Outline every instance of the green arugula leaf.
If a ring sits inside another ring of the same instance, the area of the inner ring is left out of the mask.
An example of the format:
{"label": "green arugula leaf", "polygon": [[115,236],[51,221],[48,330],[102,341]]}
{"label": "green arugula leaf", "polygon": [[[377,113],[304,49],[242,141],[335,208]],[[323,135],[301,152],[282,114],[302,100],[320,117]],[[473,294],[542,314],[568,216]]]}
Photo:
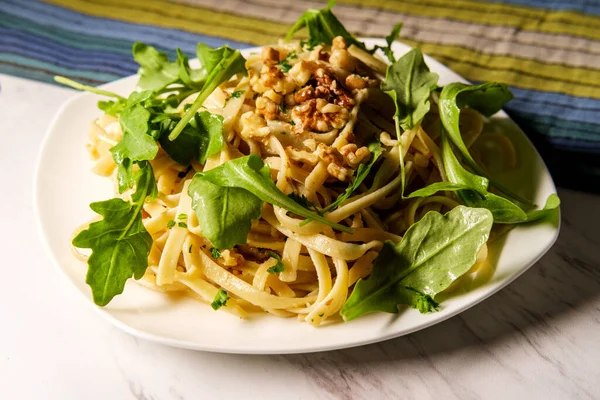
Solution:
{"label": "green arugula leaf", "polygon": [[270,252],[268,255],[271,258],[277,259],[277,263],[273,266],[267,269],[268,274],[275,274],[283,272],[285,268],[280,256],[278,254]]}
{"label": "green arugula leaf", "polygon": [[138,73],[140,77],[138,84],[138,88],[142,90],[148,90],[155,91],[163,89],[169,85],[179,80],[180,65],[176,62],[170,62],[168,56],[163,52],[158,51],[153,47],[140,42],[135,42],[132,48],[133,58],[140,66]]}
{"label": "green arugula leaf", "polygon": [[194,118],[184,128],[179,136],[173,141],[169,140],[167,135],[161,135],[159,141],[162,147],[172,159],[183,165],[189,165],[191,161],[195,159],[203,165],[208,157],[219,152],[223,146],[224,140],[222,135],[223,123],[223,117],[206,111],[202,111],[195,114]]}
{"label": "green arugula leaf", "polygon": [[527,215],[527,222],[529,222],[544,218],[550,215],[554,214],[560,205],[560,200],[557,194],[552,194],[547,198],[545,206],[539,210],[530,211]]}
{"label": "green arugula leaf", "polygon": [[414,48],[388,67],[385,79],[382,83],[381,89],[389,95],[393,100],[396,106],[396,112],[394,118],[405,131],[419,125],[423,118],[430,109],[429,97],[431,92],[437,86],[438,74],[431,72],[425,62],[422,54],[420,48]]}
{"label": "green arugula leaf", "polygon": [[[414,48],[407,53],[387,68],[385,80],[381,83],[381,89],[393,99],[396,108],[394,119],[397,138],[401,137],[401,128],[406,130],[417,127],[430,109],[429,95],[437,87],[438,75],[431,72],[425,62],[420,49]],[[400,172],[402,180],[401,185],[401,192],[403,197],[405,185],[404,159],[402,149],[400,149]],[[397,144],[401,147],[400,139]]]}
{"label": "green arugula leaf", "polygon": [[[350,228],[330,221],[318,214],[307,209],[285,195],[275,186],[270,174],[270,169],[257,154],[250,155],[232,160],[206,172],[196,174],[188,190],[190,196],[204,235],[219,249],[230,248],[239,243],[244,243],[252,221],[260,216],[260,210],[263,201],[283,208],[295,214],[314,221],[322,223],[344,232],[352,232]],[[233,210],[233,204],[237,206],[239,202],[238,210]]]}
{"label": "green arugula leaf", "polygon": [[392,48],[393,42],[399,37],[400,31],[403,25],[402,23],[397,23],[393,28],[390,34],[387,36],[385,38],[387,45],[386,47],[376,46],[376,49],[381,49],[391,63],[395,63],[396,61]]}
{"label": "green arugula leaf", "polygon": [[487,179],[467,171],[460,163],[452,150],[446,131],[443,128],[441,146],[444,165],[450,183],[462,188],[456,193],[463,203],[471,207],[482,208],[488,209],[492,213],[495,223],[510,224],[522,223],[541,218],[553,212],[559,206],[560,202],[557,196],[553,194],[548,199],[545,209],[533,211],[528,214],[517,205],[508,199],[487,191]]}
{"label": "green arugula leaf", "polygon": [[151,113],[138,103],[133,103],[135,104],[122,110],[119,121],[123,131],[123,137],[121,141],[110,150],[118,167],[118,182],[119,192],[122,193],[133,185],[134,181],[131,172],[132,163],[138,161],[153,160],[156,156],[159,148],[154,138],[148,135]]}
{"label": "green arugula leaf", "polygon": [[240,73],[247,74],[245,67],[245,59],[238,50],[233,50],[226,45],[217,49],[206,50],[207,46],[199,44],[198,46],[199,56],[208,75],[203,86],[193,104],[187,110],[181,119],[169,135],[169,140],[173,141],[180,135],[184,128],[194,116],[209,95],[222,83],[228,80],[234,75]]}
{"label": "green arugula leaf", "polygon": [[142,208],[146,197],[155,198],[157,194],[156,184],[150,163],[140,163],[140,169],[135,175],[136,189],[132,197],[132,203],[116,198],[90,204],[91,209],[103,217],[100,221],[91,223],[87,229],[80,232],[73,240],[73,246],[80,248],[91,248],[92,252],[88,260],[88,270],[85,282],[91,287],[94,301],[98,306],[104,306],[110,302],[114,296],[122,293],[126,282],[132,275],[136,279],[140,279],[144,274],[148,265],[148,257],[152,243],[152,237],[146,230],[142,221]]}
{"label": "green arugula leaf", "polygon": [[[445,290],[457,279],[468,271],[476,261],[476,256],[483,244],[487,241],[493,222],[492,214],[487,210],[459,206],[444,215],[434,212],[429,212],[419,221],[411,226],[397,245],[387,240],[376,260],[370,276],[366,279],[360,279],[340,312],[346,322],[362,315],[379,311],[399,313],[398,305],[404,304],[427,311],[434,306],[426,299],[422,299],[425,294],[433,300],[437,294]],[[429,305],[423,304],[425,300]]]}
{"label": "green arugula leaf", "polygon": [[187,56],[178,48],[176,49],[177,55],[177,63],[179,67],[178,78],[184,85],[188,87],[200,89],[204,83],[203,79],[206,77],[205,71],[202,69],[191,69],[189,65],[189,61]]}
{"label": "green arugula leaf", "polygon": [[423,197],[428,197],[433,195],[438,192],[443,191],[454,191],[466,189],[470,189],[470,187],[466,185],[449,182],[435,182],[423,188],[417,190],[413,192],[409,195],[404,197],[404,199],[418,198]]}
{"label": "green arugula leaf", "polygon": [[328,212],[335,209],[350,197],[355,190],[359,187],[369,174],[373,166],[378,160],[382,154],[383,151],[380,142],[372,142],[368,147],[371,153],[371,161],[367,164],[360,164],[357,169],[355,177],[352,183],[348,186],[344,192],[337,197],[335,201],[326,207],[322,212]]}
{"label": "green arugula leaf", "polygon": [[195,211],[203,234],[212,244],[216,249],[232,249],[235,245],[246,243],[248,234],[253,220],[260,218],[263,202],[257,197],[243,188],[235,187],[225,187],[214,183],[204,177],[212,171],[195,175],[188,189],[188,193],[192,199],[192,207]]}
{"label": "green arugula leaf", "polygon": [[485,196],[488,192],[487,190],[489,183],[487,178],[474,174],[466,170],[460,163],[454,153],[447,137],[446,131],[442,128],[441,139],[441,147],[443,163],[448,180],[452,183],[466,187],[477,192],[481,196]]}
{"label": "green arugula leaf", "polygon": [[219,309],[224,306],[226,306],[227,302],[230,298],[228,294],[224,289],[220,288],[217,293],[212,303],[211,302],[211,306],[215,311]]}
{"label": "green arugula leaf", "polygon": [[[451,141],[456,146],[467,165],[477,174],[482,176],[486,176],[485,172],[479,167],[470,154],[468,149],[463,140],[460,131],[459,125],[460,109],[466,106],[470,107],[489,117],[499,111],[513,96],[509,89],[505,84],[494,82],[487,82],[480,85],[473,86],[461,83],[452,83],[444,86],[440,95],[439,102],[439,111],[441,120],[443,125],[446,130]],[[525,204],[532,204],[529,200],[515,193],[494,180],[490,180],[490,183],[504,194]]]}
{"label": "green arugula leaf", "polygon": [[126,99],[121,96],[115,93],[94,87],[82,84],[65,77],[61,76],[54,76],[54,80],[57,82],[81,91],[86,91],[107,97],[111,97],[115,98],[120,101],[124,101]]}
{"label": "green arugula leaf", "polygon": [[345,40],[348,46],[353,44],[366,51],[366,46],[355,38],[347,31],[343,25],[332,12],[331,9],[335,4],[335,0],[331,0],[326,7],[320,10],[314,9],[310,9],[305,12],[290,29],[286,36],[286,40],[290,40],[295,33],[305,28],[308,30],[308,45],[312,47],[322,44],[327,44],[331,45],[334,38],[341,35]]}

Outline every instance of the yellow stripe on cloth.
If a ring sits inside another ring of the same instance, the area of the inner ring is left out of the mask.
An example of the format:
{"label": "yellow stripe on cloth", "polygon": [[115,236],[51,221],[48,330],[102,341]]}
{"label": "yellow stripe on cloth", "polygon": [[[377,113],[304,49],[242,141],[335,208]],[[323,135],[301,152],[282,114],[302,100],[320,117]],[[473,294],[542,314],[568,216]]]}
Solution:
{"label": "yellow stripe on cloth", "polygon": [[600,91],[600,70],[596,70],[583,67],[577,67],[558,64],[546,63],[534,60],[502,55],[497,55],[482,53],[474,50],[459,46],[451,45],[440,45],[433,43],[419,43],[415,41],[406,39],[400,40],[412,46],[419,46],[426,53],[434,57],[440,56],[460,62],[467,63],[481,67],[486,67],[498,70],[513,71],[552,81],[557,81],[565,85],[575,84],[596,86],[596,90]]}
{"label": "yellow stripe on cloth", "polygon": [[504,26],[512,26],[524,30],[578,36],[594,39],[600,39],[600,17],[586,15],[571,11],[552,11],[521,6],[515,6],[502,4],[461,0],[415,0],[393,1],[369,0],[339,0],[338,3],[392,11],[408,14],[439,18],[443,18],[474,23]]}
{"label": "yellow stripe on cloth", "polygon": [[265,44],[274,43],[286,33],[290,25],[238,16],[233,14],[214,11],[209,9],[157,0],[47,0],[47,2],[67,8],[84,14],[139,24],[151,25],[165,28],[180,29],[190,32],[256,44]]}

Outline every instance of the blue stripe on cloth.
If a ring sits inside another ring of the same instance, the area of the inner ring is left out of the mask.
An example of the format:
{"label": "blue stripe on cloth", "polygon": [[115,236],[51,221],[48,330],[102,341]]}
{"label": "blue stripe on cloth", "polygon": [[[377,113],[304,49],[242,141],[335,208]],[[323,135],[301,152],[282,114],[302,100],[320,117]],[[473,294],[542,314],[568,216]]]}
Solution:
{"label": "blue stripe on cloth", "polygon": [[9,65],[13,65],[27,66],[33,69],[47,71],[51,71],[53,75],[55,74],[85,78],[83,79],[99,82],[106,82],[118,79],[123,76],[120,75],[102,72],[97,72],[75,69],[62,66],[58,66],[50,63],[15,54],[0,53],[0,63],[4,63]]}
{"label": "blue stripe on cloth", "polygon": [[552,93],[511,88],[515,98],[505,105],[505,109],[509,112],[518,112],[533,113],[545,116],[559,117],[564,120],[588,123],[600,123],[600,100],[585,98],[579,98],[566,95],[559,95],[563,98],[558,98]]}
{"label": "blue stripe on cloth", "polygon": [[600,2],[593,0],[571,0],[567,1],[563,0],[487,0],[488,2],[495,3],[500,3],[518,5],[544,9],[559,10],[569,10],[576,11],[587,14],[600,15]]}
{"label": "blue stripe on cloth", "polygon": [[228,44],[235,48],[244,48],[251,47],[251,44],[192,33],[177,29],[159,28],[147,25],[128,23],[109,19],[90,16],[71,11],[64,8],[44,3],[34,0],[24,2],[16,0],[2,0],[0,4],[0,12],[12,15],[35,22],[39,20],[40,16],[44,15],[44,24],[50,28],[57,28],[86,35],[122,40],[126,38],[132,42],[139,41],[164,49],[174,49],[178,47],[187,53],[195,53],[196,43],[202,42],[212,47],[216,47]]}
{"label": "blue stripe on cloth", "polygon": [[84,35],[77,33],[68,32],[57,27],[48,26],[14,16],[0,13],[0,27],[40,37],[75,48],[90,50],[94,50],[109,51],[115,53],[131,55],[131,42],[124,40],[118,40],[107,38],[102,38],[95,36]]}
{"label": "blue stripe on cloth", "polygon": [[131,54],[118,54],[111,52],[96,50],[91,50],[75,49],[52,41],[45,38],[13,30],[4,29],[0,27],[0,35],[3,39],[0,45],[0,51],[5,51],[41,59],[50,62],[55,60],[57,64],[65,63],[66,66],[83,69],[94,69],[89,67],[106,67],[112,69],[115,74],[131,74],[137,71],[138,66],[132,58]]}

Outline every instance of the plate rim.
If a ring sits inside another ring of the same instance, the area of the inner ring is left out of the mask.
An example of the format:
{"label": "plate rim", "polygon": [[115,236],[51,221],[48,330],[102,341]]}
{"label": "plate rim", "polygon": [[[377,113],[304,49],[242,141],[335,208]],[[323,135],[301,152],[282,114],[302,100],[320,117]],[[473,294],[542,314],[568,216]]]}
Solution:
{"label": "plate rim", "polygon": [[[107,310],[97,306],[82,292],[59,261],[47,237],[42,216],[41,205],[40,179],[42,174],[42,162],[45,156],[47,145],[51,141],[55,127],[64,116],[65,110],[74,103],[85,97],[94,95],[86,92],[76,93],[61,104],[47,128],[39,148],[33,171],[33,209],[36,228],[43,248],[53,265],[78,293],[83,297],[85,302],[98,314],[118,328],[134,336],[157,343],[177,348],[218,353],[239,354],[302,354],[343,349],[377,343],[410,334],[443,322],[481,303],[513,282],[534,265],[552,248],[559,236],[562,224],[560,207],[552,237],[532,260],[507,277],[496,283],[491,287],[484,285],[486,289],[480,297],[459,306],[454,309],[443,313],[433,320],[426,319],[410,328],[399,331],[393,331],[376,337],[364,339],[358,338],[350,338],[333,345],[328,344],[305,347],[290,348],[252,349],[246,346],[238,347],[234,345],[223,346],[205,345],[201,343],[167,337],[145,331],[129,325],[115,316]],[[521,136],[525,138],[550,177],[551,191],[557,193],[556,186],[545,162],[529,138],[522,130],[502,109],[497,115],[512,121],[518,127]],[[468,82],[465,78],[432,57],[424,54],[427,64],[431,61],[441,65],[449,71],[459,76],[462,81]],[[398,41],[392,46],[395,53],[401,52],[413,47]],[[104,88],[135,78],[137,74],[103,84],[99,88]],[[360,39],[375,44],[385,45],[385,41],[380,38],[365,37]],[[263,46],[258,46],[240,50],[244,53],[260,50]],[[327,326],[316,329],[327,329]],[[482,290],[481,286],[474,290]],[[503,246],[501,253],[505,251]]]}

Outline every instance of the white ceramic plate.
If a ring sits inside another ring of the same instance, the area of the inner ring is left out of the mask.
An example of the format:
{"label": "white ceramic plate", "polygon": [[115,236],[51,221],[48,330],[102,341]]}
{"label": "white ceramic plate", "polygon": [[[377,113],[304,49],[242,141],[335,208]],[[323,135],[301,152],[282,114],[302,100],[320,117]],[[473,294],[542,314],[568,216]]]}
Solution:
{"label": "white ceramic plate", "polygon": [[[350,347],[381,341],[410,333],[443,321],[475,305],[507,285],[530,267],[552,246],[558,235],[558,222],[519,226],[492,246],[493,262],[474,280],[471,288],[450,298],[443,303],[440,312],[422,315],[415,310],[409,309],[397,315],[379,313],[362,317],[347,323],[334,323],[317,329],[293,319],[283,319],[266,315],[243,320],[224,312],[215,312],[207,305],[188,298],[173,299],[129,281],[122,295],[116,297],[108,306],[101,308],[94,306],[89,288],[85,282],[86,265],[75,259],[71,252],[70,243],[74,229],[95,215],[87,206],[92,202],[113,197],[113,184],[108,179],[96,176],[90,172],[91,164],[85,149],[90,123],[101,114],[96,107],[98,96],[86,92],[75,96],[63,105],[47,132],[38,161],[34,192],[34,204],[43,241],[54,263],[81,293],[89,305],[112,323],[135,336],[177,347],[217,352],[271,354],[312,352]],[[504,113],[500,112],[497,116],[499,125],[503,125],[518,149],[520,165],[517,171],[498,177],[516,188],[515,182],[519,182],[519,190],[532,196],[539,204],[543,204],[548,195],[555,192],[554,184],[543,162],[529,141]],[[465,80],[435,60],[425,57],[430,69],[439,74],[441,84]],[[131,76],[103,86],[108,90],[127,96],[135,87],[137,76]],[[396,42],[393,47],[398,56],[411,48]],[[366,39],[368,45],[383,44],[382,40]],[[258,49],[247,49],[246,54]]]}

